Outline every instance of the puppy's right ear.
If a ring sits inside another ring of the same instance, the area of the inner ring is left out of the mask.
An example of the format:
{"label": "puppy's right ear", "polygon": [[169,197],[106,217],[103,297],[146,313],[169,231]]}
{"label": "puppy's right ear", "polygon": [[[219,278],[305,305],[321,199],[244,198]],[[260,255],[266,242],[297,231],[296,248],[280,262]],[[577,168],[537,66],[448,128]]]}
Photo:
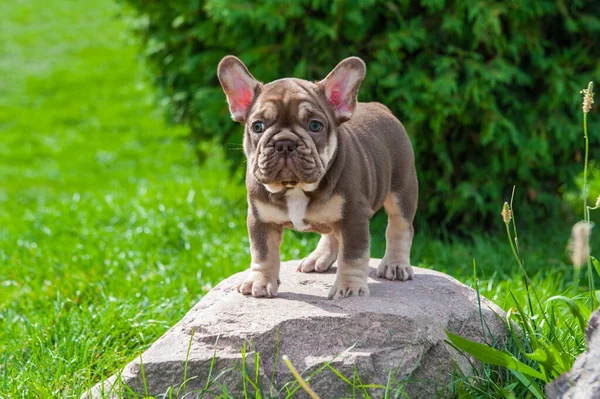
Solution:
{"label": "puppy's right ear", "polygon": [[256,89],[260,87],[261,83],[256,80],[248,70],[246,66],[236,57],[231,55],[223,58],[218,65],[218,78],[223,88],[227,98],[232,119],[240,123],[244,123],[248,109],[252,103],[257,93]]}

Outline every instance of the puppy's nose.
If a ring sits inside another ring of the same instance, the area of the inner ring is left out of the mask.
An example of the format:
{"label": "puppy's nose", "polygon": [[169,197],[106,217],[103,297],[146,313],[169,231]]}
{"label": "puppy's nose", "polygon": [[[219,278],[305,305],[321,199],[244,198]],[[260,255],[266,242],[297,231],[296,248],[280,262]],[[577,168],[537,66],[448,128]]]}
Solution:
{"label": "puppy's nose", "polygon": [[275,147],[278,153],[283,154],[290,153],[294,151],[296,149],[297,145],[294,141],[290,140],[280,140],[275,143]]}

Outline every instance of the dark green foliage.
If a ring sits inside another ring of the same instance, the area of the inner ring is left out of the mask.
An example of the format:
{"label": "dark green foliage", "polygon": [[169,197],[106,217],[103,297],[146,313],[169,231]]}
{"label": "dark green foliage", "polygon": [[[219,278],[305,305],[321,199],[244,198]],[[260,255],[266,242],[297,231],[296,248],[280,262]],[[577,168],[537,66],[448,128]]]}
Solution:
{"label": "dark green foliage", "polygon": [[[313,80],[322,79],[340,59],[354,54],[366,60],[368,71],[358,99],[385,102],[404,123],[415,146],[421,192],[420,221],[454,230],[488,225],[498,215],[503,201],[509,199],[513,184],[517,186],[519,205],[529,200],[529,207],[521,206],[521,219],[542,215],[565,185],[569,185],[581,167],[579,149],[582,145],[581,116],[578,93],[591,80],[600,81],[600,3],[596,0],[565,1],[527,0],[492,1],[488,0],[321,1],[317,0],[251,2],[236,0],[124,0],[137,11],[136,29],[143,39],[144,51],[173,120],[190,125],[198,141],[217,139],[225,146],[237,165],[241,163],[241,128],[232,122],[215,73],[218,62],[226,53],[240,56],[258,80],[267,81],[288,75]],[[598,137],[592,133],[592,150]]]}

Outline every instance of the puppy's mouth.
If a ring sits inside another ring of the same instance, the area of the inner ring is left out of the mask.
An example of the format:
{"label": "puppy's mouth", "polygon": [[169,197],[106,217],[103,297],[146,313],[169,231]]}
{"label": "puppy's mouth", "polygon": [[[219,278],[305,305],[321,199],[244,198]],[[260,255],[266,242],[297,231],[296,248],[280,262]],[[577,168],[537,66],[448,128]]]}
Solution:
{"label": "puppy's mouth", "polygon": [[[277,168],[273,171],[276,171],[273,178],[269,183],[278,183],[286,187],[293,187],[297,185],[301,181],[302,177],[302,173],[296,166],[294,160],[290,157],[280,157],[277,163]],[[268,173],[263,173],[263,177],[269,174],[268,171],[264,171]]]}
{"label": "puppy's mouth", "polygon": [[321,171],[320,158],[312,156],[312,152],[309,148],[298,146],[294,152],[283,154],[279,153],[271,146],[265,146],[257,155],[254,163],[253,174],[260,183],[265,184],[276,184],[286,187],[295,187],[302,183],[308,184],[318,182],[322,175]]}

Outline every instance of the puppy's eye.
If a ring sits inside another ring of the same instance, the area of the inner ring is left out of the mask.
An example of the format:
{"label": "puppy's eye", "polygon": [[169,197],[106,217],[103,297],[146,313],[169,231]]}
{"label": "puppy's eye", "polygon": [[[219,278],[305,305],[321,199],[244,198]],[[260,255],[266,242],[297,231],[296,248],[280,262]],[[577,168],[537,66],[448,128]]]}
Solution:
{"label": "puppy's eye", "polygon": [[251,130],[256,133],[261,133],[265,131],[265,126],[263,122],[257,121],[258,122],[254,122],[251,126]]}
{"label": "puppy's eye", "polygon": [[310,131],[314,132],[318,132],[322,130],[323,126],[324,125],[320,122],[316,120],[311,120],[309,123],[309,127]]}

